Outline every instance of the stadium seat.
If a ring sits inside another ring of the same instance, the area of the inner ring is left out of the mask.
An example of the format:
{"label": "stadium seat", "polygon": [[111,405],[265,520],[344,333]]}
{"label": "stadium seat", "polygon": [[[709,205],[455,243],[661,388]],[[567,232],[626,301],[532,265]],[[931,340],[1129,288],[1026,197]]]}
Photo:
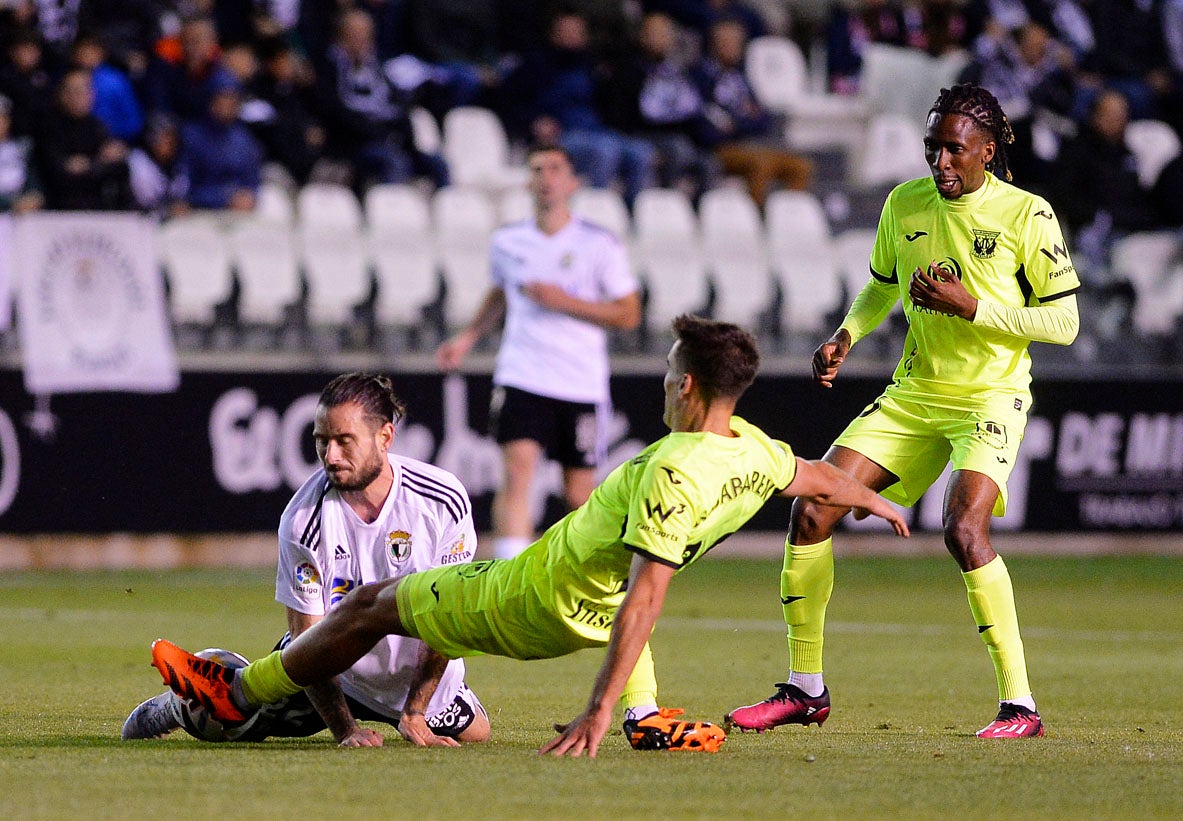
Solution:
{"label": "stadium seat", "polygon": [[1149,189],[1153,187],[1162,169],[1181,152],[1181,144],[1179,136],[1171,126],[1159,120],[1144,119],[1130,122],[1127,126],[1125,136],[1126,145],[1134,155],[1140,182],[1144,188]]}
{"label": "stadium seat", "polygon": [[281,185],[271,182],[264,182],[260,187],[257,193],[254,215],[261,219],[278,222],[287,225],[292,225],[295,220],[295,211],[293,203],[288,191]]}
{"label": "stadium seat", "polygon": [[297,195],[297,214],[300,225],[313,225],[351,229],[360,229],[362,224],[362,214],[360,205],[351,190],[343,185],[332,183],[310,183],[301,188]]}
{"label": "stadium seat", "polygon": [[499,198],[497,211],[499,224],[504,225],[532,218],[534,214],[533,196],[524,188],[516,187],[504,191]]}
{"label": "stadium seat", "polygon": [[912,178],[928,176],[930,171],[924,156],[924,133],[920,120],[914,120],[901,114],[886,112],[874,115],[867,126],[864,143],[853,169],[852,182],[859,187],[867,188],[889,184],[893,185]]}
{"label": "stadium seat", "polygon": [[848,151],[858,149],[867,112],[864,102],[855,96],[813,92],[809,90],[807,62],[799,46],[789,38],[769,35],[755,38],[749,43],[745,60],[745,73],[759,102],[773,112],[786,116],[785,140],[789,147],[798,150],[841,148]]}
{"label": "stadium seat", "polygon": [[646,315],[649,329],[662,330],[680,313],[701,311],[709,301],[709,288],[698,223],[688,197],[681,191],[669,189],[645,189],[638,195],[634,208],[637,262],[648,288]]}
{"label": "stadium seat", "polygon": [[374,317],[380,326],[416,326],[422,318],[422,308],[436,299],[439,287],[438,269],[432,235],[428,201],[418,189],[409,185],[375,185],[367,191],[365,201],[368,246],[378,286]]}
{"label": "stadium seat", "polygon": [[243,219],[230,228],[229,239],[231,254],[241,287],[239,299],[239,322],[245,325],[262,325],[281,329],[286,319],[286,309],[300,301],[301,287],[296,252],[296,241],[292,227],[281,223],[259,219]]}
{"label": "stadium seat", "polygon": [[827,315],[839,307],[842,299],[842,289],[834,241],[822,204],[813,193],[801,191],[776,191],[771,194],[766,205],[766,223],[771,269],[781,284],[782,298],[780,319],[782,329],[789,332],[815,334],[825,329]]}
{"label": "stadium seat", "polygon": [[508,140],[501,122],[491,110],[473,106],[461,106],[448,111],[444,117],[443,138],[443,154],[448,164],[453,185],[478,187],[495,193],[510,188],[524,186],[528,178],[527,168],[510,166]]}
{"label": "stadium seat", "polygon": [[929,55],[922,50],[871,42],[864,49],[860,83],[860,94],[870,114],[888,112],[900,115],[922,126],[933,103],[938,96],[941,88],[952,85],[967,63],[968,55],[960,50],[938,58]]}
{"label": "stadium seat", "polygon": [[489,269],[489,239],[495,225],[495,211],[486,194],[476,189],[450,185],[437,191],[431,205],[437,244],[437,252],[447,290],[444,316],[449,326],[455,327],[467,321],[473,316],[491,285]]}
{"label": "stadium seat", "polygon": [[412,139],[415,146],[419,151],[428,154],[438,154],[441,148],[442,140],[439,126],[433,115],[423,107],[415,106],[411,110],[409,115],[412,129]]}
{"label": "stadium seat", "polygon": [[1183,315],[1183,244],[1176,232],[1137,232],[1117,240],[1112,248],[1112,271],[1118,277],[1128,279],[1134,286],[1136,294],[1133,316],[1134,329],[1142,333],[1152,335],[1168,335],[1174,333],[1177,319]]}
{"label": "stadium seat", "polygon": [[706,192],[700,201],[700,216],[704,253],[715,287],[716,296],[714,314],[716,319],[735,323],[757,331],[761,330],[762,318],[771,304],[772,285],[762,221],[755,204],[745,190],[728,187],[723,187]]}
{"label": "stadium seat", "polygon": [[624,243],[629,243],[631,238],[630,218],[621,194],[612,189],[585,187],[577,190],[572,200],[572,209],[575,214],[587,220],[611,231]]}
{"label": "stadium seat", "polygon": [[170,283],[171,314],[175,322],[208,325],[213,325],[215,318],[215,306],[228,301],[231,295],[233,283],[232,271],[226,240],[216,219],[208,215],[195,215],[175,218],[163,224],[159,230],[159,252]]}

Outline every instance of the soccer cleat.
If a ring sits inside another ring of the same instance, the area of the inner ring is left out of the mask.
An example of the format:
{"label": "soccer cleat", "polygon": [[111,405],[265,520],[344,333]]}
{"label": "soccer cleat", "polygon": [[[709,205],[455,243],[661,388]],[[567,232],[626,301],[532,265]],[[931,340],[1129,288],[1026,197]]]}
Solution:
{"label": "soccer cleat", "polygon": [[990,724],[974,733],[978,738],[1011,738],[1042,737],[1044,733],[1044,726],[1038,713],[1020,705],[1007,702],[1003,702],[996,718]]}
{"label": "soccer cleat", "polygon": [[830,697],[828,688],[824,688],[819,696],[810,696],[798,687],[787,683],[777,683],[777,693],[762,701],[755,704],[737,708],[725,716],[724,725],[728,730],[736,726],[742,731],[753,730],[763,732],[785,724],[795,723],[807,726],[816,723],[819,727],[827,720],[830,710]]}
{"label": "soccer cleat", "polygon": [[146,700],[140,704],[133,710],[124,723],[121,732],[121,739],[128,740],[163,738],[183,725],[178,712],[179,701],[176,695],[170,690]]}
{"label": "soccer cleat", "polygon": [[708,722],[698,721],[691,722],[677,719],[685,710],[660,708],[657,712],[638,720],[624,720],[624,731],[632,747],[637,750],[681,750],[711,752],[718,752],[726,737],[724,730]]}
{"label": "soccer cleat", "polygon": [[152,664],[161,674],[165,683],[178,696],[202,707],[218,721],[229,723],[244,721],[248,716],[234,703],[232,692],[235,670],[210,659],[205,659],[190,653],[163,639],[159,639],[152,643]]}

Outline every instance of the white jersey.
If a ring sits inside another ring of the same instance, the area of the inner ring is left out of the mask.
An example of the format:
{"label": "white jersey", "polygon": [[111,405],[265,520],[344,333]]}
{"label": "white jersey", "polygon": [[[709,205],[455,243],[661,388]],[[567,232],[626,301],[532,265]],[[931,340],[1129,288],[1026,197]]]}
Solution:
{"label": "white jersey", "polygon": [[[330,485],[323,469],[317,471],[297,492],[280,518],[276,599],[288,608],[310,615],[324,615],[350,591],[360,585],[403,576],[442,565],[471,561],[477,545],[468,494],[458,479],[447,471],[414,459],[388,454],[394,473],[393,486],[375,522],[365,524]],[[397,719],[406,699],[422,643],[415,639],[388,635],[338,679],[345,694],[383,715]],[[453,701],[463,684],[464,666],[460,660],[450,662],[426,712],[436,714]]]}
{"label": "white jersey", "polygon": [[526,283],[550,283],[560,285],[567,293],[586,301],[615,301],[638,290],[638,283],[631,271],[623,245],[610,231],[574,216],[569,223],[552,236],[540,230],[533,219],[504,226],[494,233],[491,242],[491,268],[494,284],[504,290],[507,304],[505,327],[494,373],[494,384],[525,390],[533,394],[572,402],[599,403],[608,401],[609,362],[606,331],[597,325],[543,307],[520,292]]}

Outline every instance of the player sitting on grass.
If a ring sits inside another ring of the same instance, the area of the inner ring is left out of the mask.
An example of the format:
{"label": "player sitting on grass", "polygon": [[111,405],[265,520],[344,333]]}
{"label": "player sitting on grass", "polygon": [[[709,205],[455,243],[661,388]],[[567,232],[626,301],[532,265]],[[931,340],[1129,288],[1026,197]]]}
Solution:
{"label": "player sitting on grass", "polygon": [[[469,562],[477,547],[468,494],[456,476],[431,465],[388,452],[405,412],[389,378],[377,374],[351,373],[335,377],[320,394],[312,433],[321,467],[298,489],[280,519],[276,598],[286,609],[288,632],[277,647],[282,647],[325,617],[356,587],[401,577],[434,567]],[[372,644],[350,669],[316,682],[304,691],[266,702],[235,726],[223,726],[199,703],[185,702],[169,690],[143,702],[129,715],[120,734],[124,740],[162,737],[181,727],[199,739],[214,741],[259,741],[269,737],[307,736],[328,728],[342,746],[381,746],[383,735],[356,722],[361,719],[395,725],[408,740],[423,746],[482,741],[490,737],[489,719],[474,692],[465,685],[463,661],[444,662],[420,641],[392,635]],[[246,666],[246,659],[228,651],[213,649],[200,654],[234,666]]]}
{"label": "player sitting on grass", "polygon": [[626,708],[625,732],[634,749],[717,750],[725,735],[720,727],[675,718],[681,711],[659,709],[649,639],[674,573],[688,566],[750,519],[772,494],[806,497],[825,504],[859,508],[888,520],[899,535],[908,535],[906,523],[892,506],[844,472],[825,463],[798,459],[787,446],[733,414],[738,399],[755,378],[759,356],[752,336],[737,326],[684,316],[674,321],[675,336],[664,381],[664,421],[672,432],[611,472],[586,503],[565,517],[516,558],[434,569],[357,588],[322,620],[283,649],[238,671],[197,657],[162,639],[153,644],[153,662],[174,692],[203,704],[220,720],[238,721],[252,705],[269,703],[341,672],[388,634],[419,638],[447,659],[488,653],[526,660],[561,656],[583,648],[608,646],[585,711],[569,723],[554,725],[559,734],[540,749],[544,753],[594,756],[610,725],[616,700]]}

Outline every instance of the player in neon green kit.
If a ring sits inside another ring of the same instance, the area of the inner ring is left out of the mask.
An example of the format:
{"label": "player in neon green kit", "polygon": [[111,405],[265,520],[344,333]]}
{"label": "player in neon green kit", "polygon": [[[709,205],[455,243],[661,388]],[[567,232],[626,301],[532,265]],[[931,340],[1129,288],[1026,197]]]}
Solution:
{"label": "player in neon green kit", "polygon": [[[676,720],[677,711],[658,710],[655,675],[647,643],[672,577],[744,524],[771,495],[807,496],[822,504],[854,506],[887,519],[899,534],[908,535],[903,519],[891,505],[832,465],[798,459],[786,445],[732,414],[737,400],[755,377],[759,357],[752,337],[736,326],[683,316],[673,323],[677,338],[667,360],[664,421],[672,432],[614,470],[582,506],[551,527],[537,542],[515,558],[444,567],[358,588],[324,619],[281,651],[252,664],[238,675],[160,640],[153,645],[153,662],[177,694],[200,701],[218,718],[232,720],[244,706],[267,702],[344,671],[381,637],[392,633],[420,638],[443,657],[496,654],[525,660],[561,656],[586,647],[608,646],[586,710],[541,749],[543,753],[595,755],[619,699],[626,708],[625,732],[636,749],[716,749],[725,736],[709,723]],[[413,692],[407,704],[425,696]]]}
{"label": "player in neon green kit", "polygon": [[[1072,343],[1079,325],[1075,294],[1080,286],[1056,217],[1047,202],[1011,185],[1003,146],[1014,138],[995,97],[978,86],[962,85],[942,90],[928,119],[923,149],[933,176],[902,183],[890,195],[884,207],[870,261],[871,280],[858,295],[838,331],[814,353],[813,374],[818,383],[830,388],[851,347],[877,326],[900,300],[909,324],[903,356],[886,391],[850,423],[824,458],[897,503],[912,505],[952,462],[943,515],[945,544],[962,570],[972,613],[995,667],[1001,705],[996,719],[977,733],[980,737],[1005,738],[1043,735],[1043,726],[1030,690],[1009,574],[989,542],[990,518],[1005,513],[1007,479],[1015,462],[1031,402],[1029,342]],[[830,698],[822,677],[822,639],[825,611],[833,584],[832,531],[846,511],[800,499],[794,503],[781,586],[790,650],[790,677],[770,699],[730,712],[727,722],[742,729],[765,730],[786,723],[822,723],[829,714]]]}

